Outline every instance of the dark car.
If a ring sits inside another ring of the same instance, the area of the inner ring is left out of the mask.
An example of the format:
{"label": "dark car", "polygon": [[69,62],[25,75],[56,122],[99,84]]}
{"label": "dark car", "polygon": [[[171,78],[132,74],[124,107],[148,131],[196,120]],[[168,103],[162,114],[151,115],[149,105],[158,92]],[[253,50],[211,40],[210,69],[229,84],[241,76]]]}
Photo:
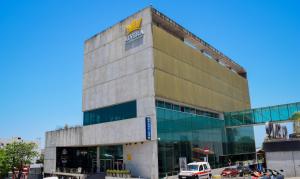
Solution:
{"label": "dark car", "polygon": [[[260,178],[265,179],[284,179],[284,175],[278,171],[276,170],[270,169],[266,169],[263,176]],[[283,172],[283,170],[279,170],[282,172]]]}
{"label": "dark car", "polygon": [[237,169],[239,173],[239,176],[249,175],[253,172],[252,171],[249,167],[243,166],[238,166]]}
{"label": "dark car", "polygon": [[239,170],[238,172],[237,167],[227,167],[229,168],[225,168],[221,173],[221,176],[231,176],[229,177],[233,176],[234,176],[234,177],[239,175]]}

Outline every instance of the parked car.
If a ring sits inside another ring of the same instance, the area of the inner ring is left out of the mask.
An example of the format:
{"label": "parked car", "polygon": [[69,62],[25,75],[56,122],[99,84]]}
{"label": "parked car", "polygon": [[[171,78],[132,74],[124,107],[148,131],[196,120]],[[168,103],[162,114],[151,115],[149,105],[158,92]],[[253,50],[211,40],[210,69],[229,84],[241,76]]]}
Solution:
{"label": "parked car", "polygon": [[270,179],[268,178],[263,178],[265,177],[263,172],[255,171],[254,170],[251,174],[251,179]]}
{"label": "parked car", "polygon": [[[270,169],[266,169],[264,173],[262,174],[264,175],[259,178],[261,179],[284,179],[284,175],[278,171],[276,170]],[[279,170],[282,172],[283,172],[283,170]]]}
{"label": "parked car", "polygon": [[236,166],[232,166],[234,167],[228,167],[224,169],[221,173],[221,176],[235,177],[239,175],[239,172]]}
{"label": "parked car", "polygon": [[237,169],[239,173],[239,176],[249,175],[253,172],[252,171],[249,167],[243,166],[238,166]]}
{"label": "parked car", "polygon": [[194,163],[189,163],[187,166],[187,170],[181,171],[178,176],[179,179],[209,179],[211,176],[211,168],[208,162],[192,162]]}

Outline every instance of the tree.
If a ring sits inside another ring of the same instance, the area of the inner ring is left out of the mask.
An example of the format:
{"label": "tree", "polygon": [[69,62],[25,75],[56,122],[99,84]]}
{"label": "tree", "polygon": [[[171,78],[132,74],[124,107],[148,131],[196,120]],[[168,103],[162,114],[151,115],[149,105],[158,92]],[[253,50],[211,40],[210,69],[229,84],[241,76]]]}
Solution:
{"label": "tree", "polygon": [[37,165],[38,164],[41,163],[39,164],[44,164],[44,154],[41,154],[37,160],[36,161]]}
{"label": "tree", "polygon": [[300,111],[298,111],[294,113],[291,118],[293,120],[300,120]]}
{"label": "tree", "polygon": [[292,118],[294,125],[293,123],[294,132],[294,134],[295,132],[297,137],[300,133],[300,112],[298,112],[300,111],[296,112],[292,115],[291,120]]}
{"label": "tree", "polygon": [[3,177],[7,176],[9,169],[9,167],[7,163],[7,157],[4,149],[0,149],[0,178],[5,178]]}
{"label": "tree", "polygon": [[21,176],[21,172],[24,166],[32,163],[32,160],[36,157],[38,157],[38,152],[36,151],[37,147],[37,144],[33,143],[26,143],[22,141],[16,141],[6,145],[4,149],[6,156],[6,160],[7,164],[14,175],[16,171],[19,179]]}

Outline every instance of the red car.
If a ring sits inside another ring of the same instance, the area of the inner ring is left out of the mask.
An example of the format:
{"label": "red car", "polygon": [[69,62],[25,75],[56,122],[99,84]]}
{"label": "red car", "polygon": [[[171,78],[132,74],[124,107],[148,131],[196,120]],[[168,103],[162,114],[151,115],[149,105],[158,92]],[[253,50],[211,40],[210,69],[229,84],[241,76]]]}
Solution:
{"label": "red car", "polygon": [[239,175],[239,170],[238,172],[237,168],[231,167],[230,168],[226,168],[222,171],[221,176],[231,176],[235,177]]}

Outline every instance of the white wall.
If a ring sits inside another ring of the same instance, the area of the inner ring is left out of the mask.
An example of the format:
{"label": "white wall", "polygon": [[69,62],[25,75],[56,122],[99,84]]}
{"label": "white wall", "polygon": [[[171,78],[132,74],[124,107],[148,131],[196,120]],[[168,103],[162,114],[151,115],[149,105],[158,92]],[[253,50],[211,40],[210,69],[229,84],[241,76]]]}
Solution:
{"label": "white wall", "polygon": [[[153,141],[148,141],[141,143],[133,143],[129,145],[123,145],[124,159],[124,163],[126,164],[126,168],[131,170],[132,175],[137,177],[139,176],[147,178],[156,179],[158,178],[158,172],[157,151],[157,141],[155,140]],[[131,160],[127,160],[130,159],[128,155],[129,155],[131,156]]]}

